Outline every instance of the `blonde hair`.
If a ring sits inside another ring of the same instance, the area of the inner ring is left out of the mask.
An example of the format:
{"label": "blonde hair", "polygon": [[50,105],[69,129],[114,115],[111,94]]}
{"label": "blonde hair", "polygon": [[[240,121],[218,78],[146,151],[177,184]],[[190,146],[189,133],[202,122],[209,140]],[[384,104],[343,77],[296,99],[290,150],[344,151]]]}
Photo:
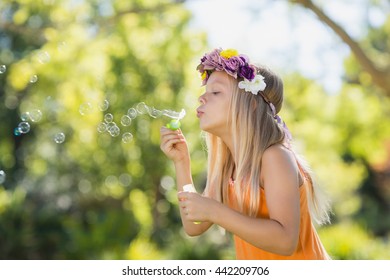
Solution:
{"label": "blonde hair", "polygon": [[[260,180],[262,157],[266,149],[275,144],[284,144],[286,140],[285,132],[281,126],[276,123],[271,109],[260,94],[254,95],[238,88],[238,81],[229,75],[230,88],[233,92],[228,115],[233,117],[227,121],[234,132],[233,136],[235,159],[235,163],[231,152],[223,141],[217,136],[206,132],[205,135],[208,154],[208,171],[205,191],[206,195],[226,204],[231,204],[229,193],[229,181],[235,168],[236,174],[234,194],[238,210],[251,216],[256,216],[259,208],[261,179]],[[328,204],[320,197],[309,170],[302,158],[297,156],[297,163],[302,174],[309,182],[307,191],[309,198],[310,214],[318,224],[329,221]],[[276,113],[281,110],[283,101],[283,83],[280,78],[267,68],[257,66],[257,73],[262,75],[267,86],[262,93],[275,107]],[[248,204],[243,201],[249,199]],[[246,203],[249,207],[243,207]]]}

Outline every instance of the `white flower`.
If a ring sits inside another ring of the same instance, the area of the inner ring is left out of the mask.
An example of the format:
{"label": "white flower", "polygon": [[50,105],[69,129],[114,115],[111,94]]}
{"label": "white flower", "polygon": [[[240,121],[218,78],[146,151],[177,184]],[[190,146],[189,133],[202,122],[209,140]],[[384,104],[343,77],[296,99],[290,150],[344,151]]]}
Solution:
{"label": "white flower", "polygon": [[266,83],[264,81],[264,77],[258,73],[252,81],[245,79],[243,81],[239,82],[238,86],[240,89],[244,89],[246,92],[250,92],[255,95],[257,95],[259,91],[263,91],[266,87]]}

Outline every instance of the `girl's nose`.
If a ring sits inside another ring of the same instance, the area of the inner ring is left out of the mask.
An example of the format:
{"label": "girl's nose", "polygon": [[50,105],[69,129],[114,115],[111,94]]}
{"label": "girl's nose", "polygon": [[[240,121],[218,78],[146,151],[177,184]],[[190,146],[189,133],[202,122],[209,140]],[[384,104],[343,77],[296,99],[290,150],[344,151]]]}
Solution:
{"label": "girl's nose", "polygon": [[206,103],[205,94],[202,94],[198,99],[198,100],[201,104],[205,104]]}

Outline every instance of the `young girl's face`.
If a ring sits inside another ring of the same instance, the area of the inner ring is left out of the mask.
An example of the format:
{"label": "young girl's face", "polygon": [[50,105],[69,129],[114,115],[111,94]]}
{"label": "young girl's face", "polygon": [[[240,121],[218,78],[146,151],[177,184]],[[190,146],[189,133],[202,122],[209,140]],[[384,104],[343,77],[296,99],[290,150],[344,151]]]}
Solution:
{"label": "young girl's face", "polygon": [[228,121],[230,118],[230,112],[229,108],[232,95],[232,89],[228,74],[222,71],[214,71],[209,78],[206,85],[206,92],[199,97],[199,100],[201,104],[197,109],[197,115],[200,121],[200,128],[205,131],[220,137],[228,135],[229,131]]}

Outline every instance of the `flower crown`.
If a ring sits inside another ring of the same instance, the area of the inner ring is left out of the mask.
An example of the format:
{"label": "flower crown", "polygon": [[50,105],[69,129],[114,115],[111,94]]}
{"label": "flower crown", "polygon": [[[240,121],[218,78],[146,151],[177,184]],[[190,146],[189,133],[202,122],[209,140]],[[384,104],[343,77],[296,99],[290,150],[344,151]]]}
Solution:
{"label": "flower crown", "polygon": [[247,56],[238,53],[238,51],[234,49],[227,49],[225,50],[218,48],[202,56],[200,64],[197,66],[197,70],[202,74],[202,85],[205,85],[210,76],[213,71],[224,71],[231,76],[238,80],[239,79],[238,87],[245,90],[246,92],[250,92],[255,95],[260,95],[269,106],[271,110],[276,123],[282,127],[285,132],[286,143],[290,148],[290,143],[292,139],[291,134],[283,120],[277,115],[275,106],[273,104],[262,92],[266,88],[266,84],[262,75],[257,73],[257,69],[255,65],[250,64]]}
{"label": "flower crown", "polygon": [[262,75],[256,73],[257,69],[254,65],[250,64],[247,56],[238,53],[238,51],[234,49],[227,49],[225,50],[218,48],[202,56],[200,64],[197,66],[197,70],[202,74],[202,85],[206,84],[208,79],[213,71],[224,71],[228,74],[236,79],[242,79],[238,85],[239,88],[256,95],[265,89],[266,84]]}

